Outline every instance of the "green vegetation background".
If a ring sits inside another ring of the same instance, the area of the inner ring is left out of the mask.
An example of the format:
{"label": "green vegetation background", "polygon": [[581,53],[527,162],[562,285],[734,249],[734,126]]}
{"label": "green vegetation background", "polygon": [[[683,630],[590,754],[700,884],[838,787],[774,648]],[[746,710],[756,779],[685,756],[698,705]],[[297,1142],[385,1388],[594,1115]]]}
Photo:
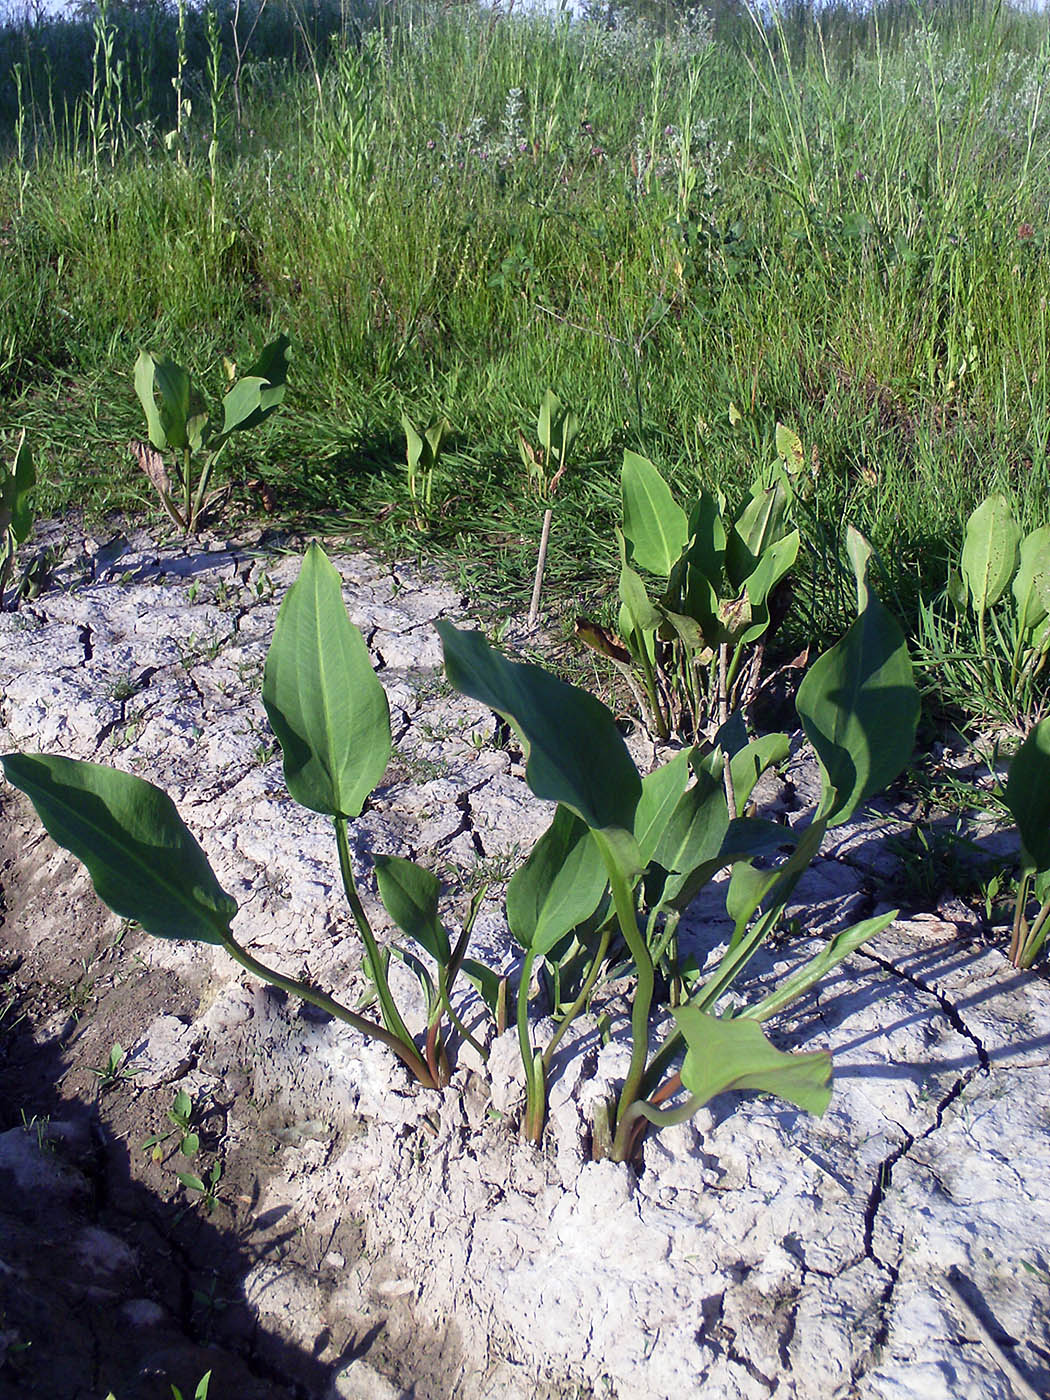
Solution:
{"label": "green vegetation background", "polygon": [[[974,2],[789,10],[763,23],[740,8],[674,18],[603,13],[588,23],[454,5],[358,10],[224,3],[184,17],[180,79],[178,11],[151,3],[7,26],[0,39],[0,429],[29,428],[38,458],[40,511],[155,508],[126,444],[143,431],[130,375],[140,345],[169,352],[214,396],[225,384],[223,357],[242,362],[281,329],[295,341],[288,405],[226,465],[238,482],[263,481],[283,514],[341,513],[378,540],[453,557],[480,598],[526,598],[541,518],[516,447],[548,385],[580,415],[575,457],[557,495],[546,596],[585,611],[614,583],[618,469],[624,445],[645,452],[682,486],[699,479],[742,495],[782,419],[801,433],[818,486],[807,538],[816,562],[804,619],[827,636],[840,632],[835,543],[844,517],[871,536],[888,571],[889,598],[910,615],[919,585],[940,588],[969,510],[990,490],[1006,491],[1027,529],[1046,520],[1050,418],[1046,377],[1050,18]],[[446,415],[452,427],[433,488],[437,512],[428,539],[414,531],[405,480],[401,412],[422,424]]]}

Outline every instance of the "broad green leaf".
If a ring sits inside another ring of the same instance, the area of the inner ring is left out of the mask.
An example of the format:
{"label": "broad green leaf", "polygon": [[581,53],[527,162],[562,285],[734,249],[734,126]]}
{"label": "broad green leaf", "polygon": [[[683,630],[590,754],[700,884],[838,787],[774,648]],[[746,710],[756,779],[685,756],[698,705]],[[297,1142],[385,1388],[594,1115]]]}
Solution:
{"label": "broad green leaf", "polygon": [[797,529],[792,531],[773,543],[765,549],[754,571],[745,581],[748,596],[753,608],[765,607],[772,590],[790,570],[796,562],[800,545],[800,537]]}
{"label": "broad green leaf", "polygon": [[870,589],[867,605],[843,639],[812,664],[799,689],[795,706],[822,767],[823,789],[819,812],[832,826],[846,821],[863,802],[895,780],[912,755],[920,706],[904,635],[896,622]]}
{"label": "broad green leaf", "polygon": [[432,873],[406,859],[380,854],[375,856],[375,871],[380,897],[385,908],[400,929],[426,950],[441,967],[447,966],[452,956],[447,935],[438,915],[439,881]]}
{"label": "broad green leaf", "polygon": [[56,756],[11,754],[0,758],[7,780],[28,795],[51,838],[85,864],[98,895],[117,915],[138,921],[150,935],[222,944],[238,905],[220,886],[202,850],[181,819],[173,803],[160,789],[141,779],[109,767]]}
{"label": "broad green leaf", "polygon": [[729,816],[721,776],[712,774],[706,767],[698,767],[695,783],[683,793],[663,829],[651,858],[672,874],[688,875],[699,865],[717,857],[729,826]]}
{"label": "broad green leaf", "polygon": [[686,557],[692,567],[699,570],[715,590],[721,584],[727,539],[725,526],[718,500],[707,489],[702,489],[689,517],[689,541]]}
{"label": "broad green leaf", "polygon": [[742,813],[758,780],[768,768],[785,760],[790,753],[790,741],[785,733],[769,733],[751,741],[731,758],[730,768],[737,808]]}
{"label": "broad green leaf", "polygon": [[151,352],[141,349],[137,358],[135,369],[135,390],[147,418],[148,434],[151,443],[156,450],[163,451],[168,447],[168,441],[155,396],[156,361]]}
{"label": "broad green leaf", "polygon": [[[195,452],[201,447],[207,414],[187,372],[168,357],[160,357],[143,351],[136,369],[136,389],[145,408],[140,382],[144,390],[148,386],[149,399],[155,404],[155,392],[161,394],[158,410],[160,428],[159,441],[154,439],[154,420],[146,407],[151,440],[158,451],[168,447],[180,452],[188,449]],[[152,367],[152,375],[143,363],[143,355],[147,355]]]}
{"label": "broad green leaf", "polygon": [[831,1095],[831,1057],[826,1051],[783,1053],[771,1045],[755,1019],[725,1019],[711,1015],[689,1005],[672,1011],[687,1046],[681,1072],[683,1086],[704,1105],[719,1093],[731,1090],[751,1090],[772,1093],[806,1111],[819,1115],[826,1111]]}
{"label": "broad green leaf", "polygon": [[738,591],[754,571],[763,553],[782,534],[784,517],[788,502],[788,491],[781,480],[766,488],[756,488],[728,533],[725,561],[726,572],[731,586]]}
{"label": "broad green leaf", "polygon": [[988,497],[976,508],[967,521],[961,559],[961,570],[975,611],[980,614],[997,603],[1009,585],[1017,566],[1020,530],[1005,496],[998,494]]}
{"label": "broad green leaf", "polygon": [[385,693],[372,668],[366,643],[345,612],[340,577],[316,541],[309,546],[298,578],[281,605],[264,670],[263,699],[270,722],[283,751],[285,779],[290,793],[302,806],[333,816],[356,817],[386,768],[391,746],[388,706]]}
{"label": "broad green leaf", "polygon": [[1050,870],[1050,717],[1046,717],[1032,729],[1011,762],[1003,798],[1017,825],[1026,862],[1039,871]]}
{"label": "broad green leaf", "polygon": [[689,780],[693,749],[684,749],[672,759],[642,779],[642,794],[636,810],[634,831],[643,863],[647,866],[652,859],[670,819],[683,795]]}
{"label": "broad green leaf", "polygon": [[264,348],[255,364],[251,366],[223,398],[224,420],[221,437],[225,438],[234,432],[253,428],[266,419],[281,403],[285,397],[290,339],[283,334]]}
{"label": "broad green leaf", "polygon": [[516,871],[507,887],[506,908],[508,924],[517,942],[541,956],[547,953],[567,934],[590,918],[600,904],[608,882],[606,868],[589,829],[579,817],[565,806],[559,805],[552,823],[537,842],[524,864]]}
{"label": "broad green leaf", "polygon": [[462,975],[476,989],[486,1005],[495,1017],[498,1011],[501,992],[504,980],[500,975],[471,958],[464,958],[460,970]]}
{"label": "broad green leaf", "polygon": [[1037,626],[1050,612],[1050,524],[1033,531],[1021,541],[1019,553],[1019,566],[1013,581],[1012,589],[1017,608],[1018,623],[1021,631],[1028,631]]}
{"label": "broad green leaf", "polygon": [[649,598],[640,575],[629,566],[623,565],[620,575],[620,594],[623,605],[631,622],[631,629],[643,633],[655,632],[661,624],[661,615]]}
{"label": "broad green leaf", "polygon": [[623,532],[631,547],[634,561],[642,568],[655,575],[666,577],[681,556],[689,539],[689,528],[685,512],[674,500],[670,490],[660,473],[650,461],[631,451],[625,451],[621,479],[623,514]]}
{"label": "broad green leaf", "polygon": [[33,512],[29,498],[36,481],[31,452],[23,429],[10,470],[0,463],[0,535],[9,528],[17,545],[23,543],[32,529]]}
{"label": "broad green leaf", "polygon": [[718,616],[720,601],[714,582],[693,563],[687,562],[684,568],[684,588],[682,592],[681,611],[696,621],[708,646],[717,646],[719,639]]}
{"label": "broad green leaf", "polygon": [[857,610],[859,616],[868,605],[868,577],[873,550],[869,541],[849,523],[846,534],[846,552],[853,570],[857,587]]}
{"label": "broad green leaf", "polygon": [[443,644],[447,678],[457,690],[476,699],[508,720],[519,735],[527,753],[526,778],[534,795],[566,804],[592,828],[617,827],[631,833],[641,789],[640,777],[609,710],[591,695],[555,678],[538,666],[508,661],[491,648],[479,632],[457,630],[446,620],[435,623]]}
{"label": "broad green leaf", "polygon": [[406,460],[410,469],[415,470],[418,465],[424,446],[423,440],[407,416],[404,412],[401,417],[401,424],[406,436]]}

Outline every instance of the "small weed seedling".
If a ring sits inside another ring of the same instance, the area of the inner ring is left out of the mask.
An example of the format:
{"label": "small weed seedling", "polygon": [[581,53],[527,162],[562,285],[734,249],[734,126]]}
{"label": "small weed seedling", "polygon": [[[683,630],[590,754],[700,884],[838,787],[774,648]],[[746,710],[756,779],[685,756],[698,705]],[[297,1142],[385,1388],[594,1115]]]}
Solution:
{"label": "small weed seedling", "polygon": [[443,418],[434,422],[420,435],[406,414],[402,414],[401,423],[406,435],[407,482],[410,495],[415,529],[424,533],[429,527],[432,519],[434,474],[440,457],[442,440],[449,430],[449,422]]}
{"label": "small weed seedling", "polygon": [[207,1215],[211,1217],[219,1201],[218,1188],[222,1175],[222,1164],[217,1160],[204,1178],[190,1172],[177,1172],[179,1182],[193,1195],[194,1199],[188,1207],[181,1213],[179,1218],[196,1204],[201,1205]]}
{"label": "small weed seedling", "polygon": [[528,474],[530,486],[545,508],[527,625],[531,631],[536,627],[539,616],[540,600],[553,515],[553,497],[566,470],[569,447],[577,432],[578,422],[576,414],[562,403],[552,390],[548,389],[540,403],[536,426],[538,446],[533,446],[519,430],[519,450]]}
{"label": "small weed seedling", "polygon": [[[233,434],[259,426],[282,402],[285,395],[290,340],[283,334],[264,348],[256,362],[229,389],[222,400],[223,420],[221,428],[213,427],[204,403],[186,371],[170,359],[142,349],[135,367],[135,389],[147,419],[149,444],[132,440],[131,451],[156,491],[169,518],[186,534],[194,532],[215,496],[207,493],[215,463]],[[161,454],[171,451],[175,474],[174,486]]]}
{"label": "small weed seedling", "polygon": [[93,1068],[91,1072],[97,1078],[97,1090],[100,1095],[133,1079],[138,1071],[127,1063],[126,1052],[119,1043],[114,1043],[105,1064],[100,1068]]}
{"label": "small weed seedling", "polygon": [[164,1144],[177,1136],[177,1147],[180,1154],[189,1159],[193,1158],[199,1150],[199,1136],[192,1128],[194,1108],[190,1095],[182,1089],[176,1093],[172,1106],[167,1112],[167,1119],[173,1126],[167,1130],[152,1134],[142,1144],[143,1150],[150,1152],[154,1162],[162,1162],[164,1154]]}

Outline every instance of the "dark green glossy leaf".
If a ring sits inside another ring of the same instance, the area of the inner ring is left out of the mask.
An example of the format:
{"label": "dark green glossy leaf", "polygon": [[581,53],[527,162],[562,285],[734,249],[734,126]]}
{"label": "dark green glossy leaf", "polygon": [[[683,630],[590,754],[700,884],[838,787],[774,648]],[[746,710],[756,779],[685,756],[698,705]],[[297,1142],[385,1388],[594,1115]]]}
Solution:
{"label": "dark green glossy leaf", "polygon": [[281,605],[264,672],[263,699],[270,722],[283,751],[285,779],[290,793],[302,806],[333,816],[356,817],[386,768],[391,746],[388,705],[383,688],[374,674],[364,640],[347,615],[339,576],[318,544],[310,544],[298,578]]}
{"label": "dark green glossy leaf", "polygon": [[221,888],[203,852],[165,793],[142,779],[105,766],[49,755],[11,755],[0,758],[7,780],[28,795],[50,837],[84,863],[100,898],[119,916],[138,921],[147,932],[158,936],[221,944],[238,907],[236,901]]}
{"label": "dark green glossy leaf", "polygon": [[536,796],[565,804],[593,828],[619,828],[631,833],[642,782],[609,710],[588,693],[560,681],[538,666],[508,661],[488,645],[481,633],[458,630],[442,619],[435,624],[443,642],[447,678],[453,686],[508,719],[520,737],[527,754],[526,779]]}

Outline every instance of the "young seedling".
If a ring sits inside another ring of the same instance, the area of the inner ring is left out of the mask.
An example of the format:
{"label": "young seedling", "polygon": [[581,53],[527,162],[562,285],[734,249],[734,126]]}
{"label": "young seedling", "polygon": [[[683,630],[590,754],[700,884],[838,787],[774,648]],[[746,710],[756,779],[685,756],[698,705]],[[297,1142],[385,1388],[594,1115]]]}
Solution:
{"label": "young seedling", "polygon": [[191,1172],[177,1172],[178,1181],[194,1196],[193,1204],[200,1204],[208,1216],[212,1215],[219,1201],[218,1188],[222,1173],[222,1164],[218,1160],[213,1164],[205,1179]]}
{"label": "young seedling", "polygon": [[179,1153],[186,1158],[193,1158],[199,1150],[199,1136],[192,1128],[194,1109],[190,1095],[184,1090],[180,1090],[176,1093],[172,1106],[167,1112],[167,1119],[173,1126],[166,1131],[152,1134],[142,1143],[143,1150],[150,1152],[154,1162],[162,1162],[164,1154],[164,1144],[177,1135]]}
{"label": "young seedling", "polygon": [[407,482],[412,503],[413,518],[417,531],[424,532],[428,529],[432,518],[433,484],[434,473],[440,456],[442,439],[449,429],[448,421],[443,418],[432,423],[420,436],[406,414],[402,414],[401,422],[406,435]]}
{"label": "young seedling", "polygon": [[[208,489],[215,464],[233,434],[259,426],[281,404],[285,396],[290,340],[283,334],[264,348],[256,362],[229,388],[222,401],[222,427],[213,426],[203,400],[186,371],[170,359],[142,349],[135,366],[135,389],[147,419],[149,445],[133,439],[130,449],[156,491],[167,516],[186,534],[194,532],[218,493],[209,495]],[[172,478],[161,454],[171,452],[174,474]]]}
{"label": "young seedling", "polygon": [[532,489],[545,506],[536,568],[527,624],[530,631],[536,627],[539,615],[540,600],[553,515],[553,498],[567,467],[568,449],[578,429],[578,421],[575,413],[561,403],[552,390],[548,389],[540,403],[537,420],[538,447],[531,444],[519,430],[519,449]]}
{"label": "young seedling", "polygon": [[123,1082],[129,1082],[139,1071],[127,1064],[125,1051],[119,1043],[114,1043],[105,1064],[100,1068],[93,1068],[91,1071],[98,1081],[97,1088],[100,1095],[116,1087]]}
{"label": "young seedling", "polygon": [[4,607],[7,587],[17,549],[28,537],[32,527],[33,514],[30,498],[36,479],[30,450],[23,430],[10,467],[0,463],[0,612]]}

